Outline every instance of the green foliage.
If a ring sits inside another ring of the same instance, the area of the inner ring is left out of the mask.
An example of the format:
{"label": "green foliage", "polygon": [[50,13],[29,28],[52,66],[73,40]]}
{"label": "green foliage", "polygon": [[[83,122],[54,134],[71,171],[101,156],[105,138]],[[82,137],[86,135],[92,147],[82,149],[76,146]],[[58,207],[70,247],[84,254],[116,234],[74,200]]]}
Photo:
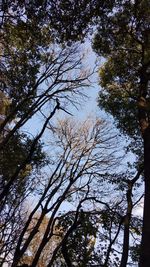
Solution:
{"label": "green foliage", "polygon": [[140,246],[138,243],[137,245],[130,248],[131,252],[129,253],[131,253],[131,257],[133,262],[138,262],[139,260],[140,250]]}
{"label": "green foliage", "polygon": [[[28,154],[30,149],[30,145],[32,142],[32,140],[28,138],[25,134],[22,134],[16,133],[9,141],[4,150],[2,150],[0,155],[1,155],[0,165],[1,175],[3,175],[8,180],[15,171],[17,166],[20,166],[26,158]],[[46,162],[45,158],[45,154],[42,150],[42,144],[38,143],[35,149],[34,153],[30,162],[31,168],[31,169],[36,168],[37,170],[44,166]]]}
{"label": "green foliage", "polygon": [[[75,41],[83,41],[89,32],[92,33],[93,31],[92,26],[95,22],[98,17],[105,13],[106,15],[113,7],[114,1],[110,0],[106,1],[102,0],[85,0],[77,1],[65,0],[33,1],[29,1],[25,3],[18,0],[14,2],[10,1],[2,5],[2,12],[3,16],[2,25],[6,22],[16,24],[20,21],[25,23],[25,19],[29,23],[34,22],[35,24],[33,28],[36,34],[36,28],[39,27],[39,31],[45,24],[49,23],[49,34],[53,40],[61,44],[68,42],[68,45]],[[14,16],[10,16],[10,10],[12,10]],[[40,35],[40,30],[38,34]]]}
{"label": "green foliage", "polygon": [[[98,225],[97,220],[98,222],[98,216],[88,213],[81,211],[78,218],[76,227],[69,236],[66,242],[66,245],[69,256],[72,262],[76,263],[81,267],[87,266],[93,262],[95,258],[94,255],[94,248],[98,229]],[[71,213],[62,218],[63,219],[59,221],[59,226],[62,227],[64,232],[73,224],[75,218],[73,212],[71,215]]]}
{"label": "green foliage", "polygon": [[[140,82],[141,76],[140,72],[142,68],[148,68],[147,63],[148,63],[149,47],[149,38],[147,34],[148,28],[148,18],[150,14],[149,1],[145,1],[135,2],[124,1],[124,3],[116,2],[115,9],[107,16],[102,16],[94,39],[93,46],[96,52],[100,55],[106,58],[106,61],[100,70],[100,84],[102,88],[99,95],[99,106],[103,107],[108,112],[112,114],[116,120],[118,127],[125,133],[134,138],[139,135],[138,118],[138,102],[140,95]],[[149,90],[147,93],[147,97],[149,97]]]}
{"label": "green foliage", "polygon": [[35,102],[37,94],[37,81],[40,74],[42,65],[46,63],[46,56],[49,43],[50,44],[51,40],[49,32],[49,25],[39,27],[34,20],[25,22],[20,20],[15,24],[6,23],[3,28],[3,43],[2,50],[4,55],[4,59],[5,69],[2,70],[3,72],[5,86],[4,93],[8,96],[11,101],[8,115],[12,111],[21,103],[17,113],[16,114],[18,118],[27,111],[31,105]]}
{"label": "green foliage", "polygon": [[[42,150],[42,145],[39,141],[36,146],[33,154],[31,158],[29,163],[22,169],[17,177],[16,176],[15,182],[9,194],[8,199],[9,199],[7,203],[9,205],[11,204],[16,205],[21,202],[26,193],[32,192],[36,189],[38,180],[38,173],[40,176],[41,168],[45,166],[48,162],[46,155]],[[25,161],[30,151],[31,143],[32,145],[33,140],[29,139],[25,134],[15,133],[6,145],[4,149],[0,150],[0,173],[1,179],[0,184],[0,188],[3,189],[3,188],[15,173],[17,168]],[[33,175],[36,175],[37,179],[33,178]]]}
{"label": "green foliage", "polygon": [[111,10],[113,6],[113,1],[109,0],[109,1],[89,0],[73,1],[69,0],[65,0],[57,1],[59,0],[55,1],[51,1],[50,8],[50,12],[49,17],[51,22],[52,30],[53,31],[54,31],[55,38],[60,42],[64,42],[68,41],[68,45],[71,45],[72,42],[77,41],[82,41],[85,39],[83,38],[87,36],[87,33],[91,32],[92,34],[93,30],[91,26],[95,23],[95,19],[99,16],[105,12],[106,13],[110,11],[108,10]]}

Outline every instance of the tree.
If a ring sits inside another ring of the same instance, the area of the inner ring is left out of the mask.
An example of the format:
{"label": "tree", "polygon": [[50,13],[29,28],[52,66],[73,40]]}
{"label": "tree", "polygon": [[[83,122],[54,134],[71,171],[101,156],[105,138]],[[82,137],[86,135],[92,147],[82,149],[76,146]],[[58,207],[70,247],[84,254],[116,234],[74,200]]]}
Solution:
{"label": "tree", "polygon": [[[18,237],[17,232],[20,231],[23,224],[25,213],[22,211],[23,207],[23,203],[27,195],[29,195],[36,187],[38,180],[40,169],[45,165],[47,161],[45,157],[45,153],[42,150],[42,144],[39,142],[37,142],[34,149],[31,161],[23,168],[17,176],[8,194],[2,199],[0,208],[1,216],[1,244],[0,248],[3,258],[0,264],[3,265],[3,261],[5,261],[10,252],[13,251]],[[2,192],[6,185],[10,180],[12,176],[16,172],[16,168],[18,168],[26,158],[30,150],[30,147],[33,141],[31,137],[17,129],[5,145],[0,151],[0,192]],[[0,125],[1,129],[0,138],[1,144],[10,133],[13,127],[16,123],[18,118],[16,113],[13,114],[13,116],[9,116],[10,111],[14,105],[13,102],[13,98],[9,93],[8,89],[9,85],[9,76],[6,75],[6,70],[8,66],[6,57],[3,60],[3,56],[1,53],[1,76],[0,111]],[[4,51],[6,47],[2,41],[1,46],[1,52],[5,52]],[[33,174],[38,176],[36,182],[33,178]],[[11,42],[7,41],[7,46],[11,46]],[[8,122],[3,125],[6,119]]]}
{"label": "tree", "polygon": [[[28,265],[32,264],[32,262],[36,253],[37,249],[37,244],[41,244],[39,243],[41,242],[47,226],[49,219],[47,216],[45,216],[41,224],[37,233],[33,239],[32,240],[29,246],[28,251],[29,252],[25,253],[21,261],[20,260],[20,265],[24,264],[28,264]],[[54,230],[54,234],[53,237],[50,242],[49,241],[43,250],[39,259],[38,266],[41,267],[46,267],[51,257],[54,247],[56,247],[59,242],[60,242],[62,229],[56,226]],[[31,222],[29,232],[31,232],[34,227],[35,227],[36,223],[40,216],[37,211],[37,213]],[[28,232],[27,235],[29,234]]]}
{"label": "tree", "polygon": [[[13,267],[25,263],[35,267],[38,264],[43,265],[43,259],[46,266],[77,266],[93,266],[97,264],[103,266],[121,263],[121,259],[116,252],[117,247],[122,250],[122,258],[125,254],[126,263],[128,259],[128,250],[126,246],[130,247],[129,240],[129,232],[132,231],[132,236],[138,232],[139,226],[138,220],[131,214],[134,207],[141,198],[135,195],[133,201],[133,187],[138,186],[137,182],[142,170],[132,179],[128,174],[109,175],[107,172],[112,169],[112,166],[116,166],[116,162],[113,151],[116,146],[114,143],[116,136],[110,135],[110,131],[102,121],[92,122],[88,120],[80,125],[75,123],[75,121],[64,120],[59,122],[50,138],[51,156],[51,176],[40,184],[40,193],[37,194],[37,202],[35,208],[29,212],[26,222],[19,237],[14,256]],[[100,242],[100,252],[96,251],[93,238]],[[60,207],[64,205],[71,205],[68,212]],[[120,243],[121,238],[125,241]],[[38,210],[38,216],[35,214]],[[107,189],[109,184],[110,190]],[[121,237],[124,233],[124,238]],[[73,203],[73,209],[71,208]]]}
{"label": "tree", "polygon": [[[2,98],[6,105],[1,111],[1,142],[0,146],[2,158],[5,147],[14,151],[13,143],[15,139],[17,151],[12,173],[5,169],[1,171],[3,180],[1,193],[2,209],[5,213],[3,208],[8,201],[12,192],[14,200],[16,195],[15,189],[19,189],[18,182],[22,177],[31,184],[30,178],[33,174],[30,170],[34,157],[35,151],[47,127],[52,129],[51,120],[58,111],[68,112],[66,108],[68,103],[76,104],[78,92],[87,86],[88,74],[80,70],[83,64],[78,51],[72,43],[77,40],[83,40],[93,24],[99,25],[94,42],[95,50],[107,60],[100,72],[103,90],[100,94],[100,105],[114,116],[120,129],[132,139],[130,147],[137,153],[138,159],[136,166],[137,170],[141,170],[141,165],[143,158],[139,154],[143,149],[143,140],[144,144],[145,196],[145,207],[142,244],[141,262],[145,261],[149,254],[148,246],[149,218],[148,208],[149,204],[149,146],[149,39],[148,35],[149,29],[149,4],[147,0],[139,1],[88,1],[49,1],[27,2],[17,1],[13,2],[8,0],[2,2],[0,15],[1,21],[1,42],[0,47],[1,55],[1,65],[0,80],[2,91]],[[47,242],[51,238],[53,225],[55,221],[57,210],[66,198],[71,198],[73,194],[78,192],[77,188],[79,184],[74,187],[74,176],[76,169],[83,161],[83,157],[77,153],[75,158],[71,157],[69,162],[62,162],[53,168],[59,157],[51,162],[52,175],[44,190],[42,180],[40,186],[39,191],[44,193],[39,194],[39,201],[24,224],[15,249],[13,266],[15,266],[24,255],[47,213],[51,212],[53,216],[48,225],[32,263],[35,266]],[[128,256],[129,240],[129,231],[133,224],[131,213],[132,209],[132,191],[135,179],[127,178],[123,183],[116,182],[120,188],[125,185],[126,190],[127,210],[118,205],[121,213],[117,214],[117,221],[115,217],[116,213],[109,208],[103,211],[103,224],[107,234],[109,243],[103,264],[111,264],[110,255],[113,251],[113,245],[117,243],[117,237],[122,229],[124,230],[124,243],[122,257],[124,257],[121,264],[126,265]],[[54,252],[49,264],[52,265],[60,248],[66,253],[64,242],[68,241],[72,230],[76,227],[80,212],[81,202],[93,200],[89,194],[88,181],[85,186],[86,190],[82,192],[82,187],[78,187],[82,197],[78,203],[75,216],[71,226],[66,231],[60,244]],[[36,136],[32,140],[26,135],[27,153],[23,158],[21,152],[24,145],[23,136],[23,126],[37,114],[43,116],[44,120]],[[26,236],[30,223],[37,209],[41,209],[41,215],[30,235]],[[69,170],[70,176],[67,191],[60,188],[67,184],[64,177],[68,177]],[[66,193],[62,199],[57,198],[59,189]],[[56,196],[56,207],[49,205],[54,196]],[[94,195],[94,201],[101,203],[98,195]],[[99,175],[95,168],[96,177],[104,177],[104,173]],[[10,158],[5,155],[3,162],[8,162]],[[63,254],[65,261],[69,261],[68,255]],[[89,168],[93,167],[92,162],[97,162],[92,158]],[[105,180],[110,175],[106,173]],[[59,178],[60,184],[54,178]],[[73,187],[73,193],[68,192]],[[80,146],[80,141],[75,144]],[[144,140],[140,136],[141,131]],[[104,149],[102,154],[106,156]],[[52,186],[56,186],[56,192]],[[12,208],[12,214],[16,211]],[[6,219],[9,212],[6,212]],[[59,154],[59,149],[55,147]],[[52,189],[52,194],[48,192]],[[113,210],[117,206],[113,205]],[[147,256],[143,256],[146,251]],[[113,264],[117,264],[114,259]],[[24,185],[29,184],[25,181]],[[83,143],[85,141],[80,137]],[[60,140],[57,144],[61,144]]]}
{"label": "tree", "polygon": [[19,20],[23,22],[25,21],[25,17],[29,23],[33,20],[36,26],[41,27],[45,22],[49,24],[49,30],[50,36],[52,40],[58,43],[64,43],[68,42],[69,45],[75,41],[83,41],[89,32],[93,32],[92,26],[94,23],[96,18],[100,16],[105,13],[105,14],[112,10],[114,3],[115,2],[111,0],[107,1],[101,0],[102,1],[94,0],[87,0],[89,1],[81,0],[80,2],[76,0],[72,2],[71,0],[55,0],[41,1],[23,2],[18,0],[13,3],[9,0],[5,2],[0,6],[1,10],[0,18],[1,20],[1,27],[7,22],[11,22],[13,21],[15,25]]}
{"label": "tree", "polygon": [[[2,56],[3,62],[2,66],[3,84],[3,94],[9,99],[10,104],[0,126],[1,134],[12,121],[12,126],[8,132],[1,141],[0,148],[2,151],[17,132],[21,130],[25,123],[31,119],[36,114],[42,114],[44,121],[42,126],[37,135],[30,144],[30,148],[28,154],[19,166],[17,166],[16,170],[9,179],[8,183],[4,186],[0,196],[1,200],[7,196],[11,187],[19,174],[32,159],[35,148],[40,140],[50,120],[55,114],[57,110],[64,110],[63,105],[71,101],[75,103],[78,101],[76,97],[80,90],[80,98],[83,94],[82,89],[88,85],[87,79],[89,76],[89,72],[85,72],[82,67],[82,58],[76,46],[69,48],[63,48],[59,46],[51,44],[49,34],[49,24],[42,26],[39,31],[39,24],[35,25],[34,19],[30,20],[24,21],[20,20],[15,24],[13,19],[9,25],[8,22],[4,23],[2,33]],[[42,33],[41,36],[36,36],[35,31]],[[32,41],[32,46],[29,40],[30,38]],[[78,55],[75,59],[75,54]],[[62,100],[59,102],[59,97]]]}
{"label": "tree", "polygon": [[[89,211],[90,212],[83,211],[82,208],[78,216],[78,220],[77,223],[70,233],[64,241],[62,245],[61,252],[61,253],[67,264],[67,266],[72,265],[72,266],[76,266],[77,265],[81,267],[91,265],[94,260],[93,261],[95,254],[94,249],[98,227],[98,216],[95,211],[95,214],[91,214],[93,213]],[[74,214],[69,213],[71,214],[66,214],[65,218],[60,218],[59,224],[65,232],[65,230],[68,224],[71,225],[74,220]]]}
{"label": "tree", "polygon": [[94,48],[98,54],[106,58],[104,65],[100,70],[100,83],[102,87],[99,96],[99,105],[114,116],[118,126],[121,130],[139,143],[139,138],[143,138],[144,158],[144,171],[145,193],[143,224],[140,265],[141,267],[150,266],[149,254],[150,256],[150,248],[149,244],[150,236],[150,212],[149,208],[150,202],[149,196],[150,192],[150,126],[149,122],[150,118],[149,101],[149,87],[150,71],[149,73],[150,63],[149,59],[150,51],[149,26],[150,5],[148,0],[143,1],[126,1],[122,3],[116,1],[114,9],[110,12],[109,16],[101,16],[98,28],[94,41]]}
{"label": "tree", "polygon": [[[97,229],[95,223],[96,223],[96,219],[95,215],[85,213],[81,211],[76,225],[74,225],[74,229],[71,230],[63,244],[61,244],[61,248],[56,257],[52,266],[65,266],[71,262],[70,264],[81,266],[86,266],[92,257],[92,252],[94,251],[94,247],[96,236]],[[65,214],[59,214],[55,228],[53,232],[53,236],[42,251],[38,264],[39,267],[46,267],[52,256],[53,251],[59,244],[62,239],[63,235],[68,229],[73,224],[76,212],[70,212],[70,211]],[[22,259],[20,264],[26,264],[31,265],[36,253],[37,246],[41,241],[45,232],[49,219],[48,217],[45,217],[40,227],[38,232],[30,244],[27,255],[24,255],[23,259]],[[30,232],[39,218],[38,213],[31,223],[32,226]],[[84,221],[83,217],[84,215]]]}
{"label": "tree", "polygon": [[[48,222],[40,243],[37,246],[36,251],[31,266],[37,266],[37,265],[44,250],[48,243],[52,242],[55,232],[54,230],[60,220],[58,214],[63,203],[74,203],[75,207],[72,211],[74,215],[73,219],[60,236],[61,239],[56,247],[53,247],[51,258],[47,264],[47,266],[52,266],[61,248],[64,248],[64,244],[68,241],[70,236],[77,226],[81,224],[80,220],[81,208],[84,210],[88,205],[94,208],[94,205],[101,203],[103,205],[97,190],[94,190],[94,186],[100,178],[100,174],[109,169],[109,164],[111,168],[116,162],[113,151],[114,145],[114,140],[115,136],[111,135],[103,121],[98,121],[91,123],[89,119],[80,125],[64,120],[66,121],[60,121],[53,133],[53,138],[51,135],[51,158],[50,173],[44,185],[41,181],[40,190],[36,205],[29,214],[22,231],[19,236],[15,252],[12,267],[17,266],[27,252],[32,241],[36,235],[46,215],[48,216]],[[29,231],[31,223],[37,211],[38,211],[39,217],[31,231]],[[66,210],[63,215],[61,213],[62,218],[65,218]]]}
{"label": "tree", "polygon": [[[83,65],[82,56],[77,46],[65,47],[56,44],[53,40],[50,28],[50,23],[46,18],[46,14],[39,3],[24,3],[21,1],[3,1],[0,5],[1,32],[0,51],[0,79],[1,91],[0,95],[1,99],[0,104],[0,193],[1,206],[0,207],[2,223],[1,224],[1,251],[5,253],[1,266],[9,254],[13,253],[19,237],[16,233],[21,231],[25,224],[23,208],[25,203],[26,198],[36,192],[41,176],[41,170],[48,162],[43,151],[42,138],[53,116],[59,111],[67,112],[66,108],[69,103],[77,104],[79,98],[84,95],[83,88],[88,87],[89,83],[88,79],[90,75],[89,71],[85,71]],[[42,121],[37,128],[37,132],[33,136],[25,131],[24,127],[28,121],[32,119],[35,115],[41,116]]]}
{"label": "tree", "polygon": [[[46,158],[46,154],[42,150],[42,145],[39,141],[35,148],[31,162],[22,170],[16,179],[10,191],[8,196],[1,202],[0,211],[1,215],[0,224],[0,253],[2,257],[0,260],[0,266],[3,266],[4,262],[11,260],[10,255],[14,249],[18,238],[18,233],[22,229],[25,218],[26,212],[22,210],[24,210],[24,202],[27,196],[36,189],[41,170],[45,165],[48,161]],[[16,167],[20,165],[27,156],[29,152],[29,148],[31,143],[32,143],[32,139],[25,134],[17,131],[12,137],[6,145],[5,148],[0,151],[0,191],[2,191],[5,186],[8,182],[10,178],[16,170]],[[1,124],[6,116],[7,110],[10,104],[10,102],[2,92],[1,95],[1,104],[0,108]],[[1,142],[11,129],[11,121],[4,129],[0,136]],[[33,175],[36,175],[37,179],[33,179]]]}

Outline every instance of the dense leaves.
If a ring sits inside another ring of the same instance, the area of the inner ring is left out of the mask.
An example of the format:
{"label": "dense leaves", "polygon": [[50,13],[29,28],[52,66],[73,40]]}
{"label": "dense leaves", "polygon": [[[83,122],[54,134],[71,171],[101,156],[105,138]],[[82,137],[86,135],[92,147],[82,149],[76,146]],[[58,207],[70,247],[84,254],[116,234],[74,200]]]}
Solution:
{"label": "dense leaves", "polygon": [[95,36],[93,45],[98,54],[107,58],[106,62],[102,67],[100,71],[100,83],[103,89],[100,91],[99,104],[102,106],[116,118],[118,126],[126,133],[132,137],[139,136],[138,105],[143,104],[138,102],[141,95],[149,99],[149,91],[144,95],[140,91],[142,74],[144,76],[146,85],[148,81],[149,55],[149,39],[148,35],[149,27],[149,2],[147,1],[136,2],[126,1],[122,4],[116,4],[116,9],[108,17],[104,17],[102,21],[100,21],[100,25]]}
{"label": "dense leaves", "polygon": [[[117,125],[122,131],[134,140],[132,148],[135,152],[139,153],[140,159],[144,158],[145,197],[142,240],[140,266],[149,266],[149,238],[150,234],[149,221],[149,198],[150,170],[149,166],[150,158],[150,117],[149,100],[150,94],[149,89],[150,71],[150,46],[149,31],[150,6],[149,1],[145,0],[146,1],[116,1],[115,7],[109,15],[101,18],[93,44],[94,48],[99,55],[105,57],[106,61],[100,70],[100,83],[102,87],[99,96],[99,105],[102,107],[114,117]],[[144,147],[144,155],[138,152],[139,146],[141,144],[141,152]],[[143,139],[143,144],[140,140],[141,136]]]}

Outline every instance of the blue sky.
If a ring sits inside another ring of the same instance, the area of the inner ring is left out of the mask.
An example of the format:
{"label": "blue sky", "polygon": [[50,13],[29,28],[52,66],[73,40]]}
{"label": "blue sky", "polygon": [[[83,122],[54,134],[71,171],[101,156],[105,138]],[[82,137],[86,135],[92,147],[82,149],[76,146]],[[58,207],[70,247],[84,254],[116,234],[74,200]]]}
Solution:
{"label": "blue sky", "polygon": [[[72,114],[73,114],[73,117],[78,119],[79,120],[85,119],[85,117],[92,114],[95,116],[96,113],[99,117],[100,110],[97,106],[97,98],[100,87],[98,84],[98,75],[96,72],[92,75],[91,80],[91,85],[86,89],[84,91],[87,96],[87,98],[85,99],[81,99],[81,103],[82,104],[78,105],[77,109],[72,105],[71,104],[67,106],[67,110]],[[95,65],[96,57],[95,53],[93,52],[89,42],[88,42],[84,44],[83,43],[81,49],[85,50],[85,64],[87,68],[92,70],[93,69]],[[31,134],[36,134],[37,131],[40,125],[41,119],[39,115],[37,116],[38,115],[32,117],[32,119],[28,121],[24,127],[24,131],[31,132]],[[51,120],[55,120],[55,118],[59,117],[63,118],[67,116],[70,116],[61,110],[59,111],[58,111],[54,118]]]}

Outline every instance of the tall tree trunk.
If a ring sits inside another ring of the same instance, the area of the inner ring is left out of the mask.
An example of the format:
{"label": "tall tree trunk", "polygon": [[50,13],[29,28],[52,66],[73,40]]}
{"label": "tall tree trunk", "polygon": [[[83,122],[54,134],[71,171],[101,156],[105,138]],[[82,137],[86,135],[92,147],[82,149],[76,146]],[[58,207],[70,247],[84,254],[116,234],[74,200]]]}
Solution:
{"label": "tall tree trunk", "polygon": [[124,229],[123,244],[123,248],[121,260],[120,267],[126,267],[127,265],[129,249],[129,233],[131,217],[132,207],[133,207],[132,200],[132,191],[133,183],[132,181],[128,181],[128,189],[126,194],[127,200],[127,210],[124,220]]}
{"label": "tall tree trunk", "polygon": [[[144,169],[145,191],[144,204],[143,223],[142,236],[141,247],[140,258],[139,267],[150,267],[150,109],[148,100],[149,94],[148,95],[149,79],[148,70],[149,66],[149,62],[146,64],[144,64],[144,54],[145,48],[143,46],[143,65],[141,69],[140,82],[140,88],[139,93],[140,97],[139,102],[139,124],[141,129],[141,133],[143,138],[144,144]],[[144,106],[140,104],[140,100],[144,101]]]}
{"label": "tall tree trunk", "polygon": [[62,246],[62,249],[61,249],[65,262],[67,266],[68,267],[72,267],[73,266],[71,262],[71,260],[69,256],[68,249],[65,242],[64,242]]}
{"label": "tall tree trunk", "polygon": [[148,126],[144,133],[144,166],[145,186],[145,193],[144,206],[143,223],[142,240],[141,247],[141,251],[139,267],[150,267],[150,126]]}

